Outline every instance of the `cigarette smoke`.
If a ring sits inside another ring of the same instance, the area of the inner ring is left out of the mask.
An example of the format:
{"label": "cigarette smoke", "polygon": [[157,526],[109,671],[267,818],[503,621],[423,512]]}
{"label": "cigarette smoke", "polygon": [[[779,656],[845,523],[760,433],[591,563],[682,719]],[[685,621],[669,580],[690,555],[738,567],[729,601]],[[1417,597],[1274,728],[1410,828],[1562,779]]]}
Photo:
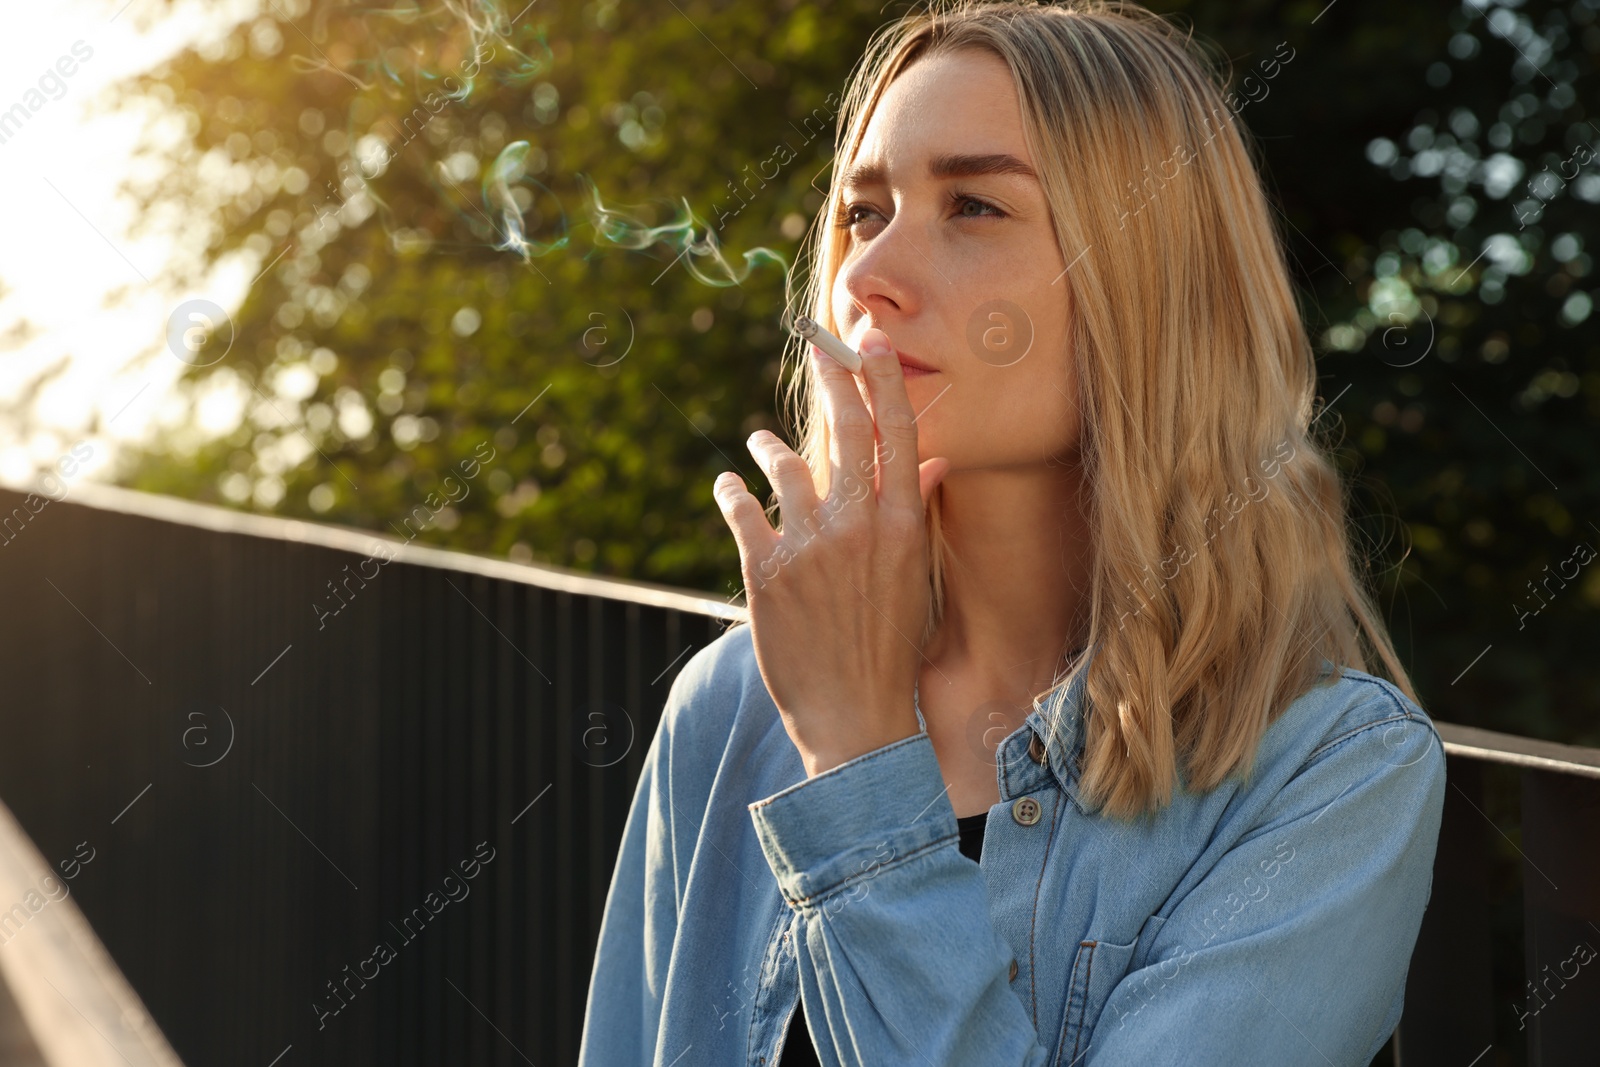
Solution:
{"label": "cigarette smoke", "polygon": [[[743,252],[743,264],[738,268],[727,261],[711,228],[701,222],[685,199],[680,198],[681,213],[675,221],[660,226],[650,226],[618,209],[606,207],[593,183],[579,175],[591,191],[590,215],[599,242],[626,249],[639,250],[663,244],[681,258],[687,271],[698,281],[708,286],[725,287],[743,284],[758,264],[774,263],[787,273],[789,268],[781,254],[765,247],[759,247]],[[705,232],[698,240],[694,234],[697,226]]]}
{"label": "cigarette smoke", "polygon": [[[477,203],[470,192],[471,166],[463,170],[446,157],[424,162],[420,174],[464,229],[482,244],[455,242],[419,220],[402,218],[380,190],[391,164],[442,145],[435,122],[466,122],[486,83],[521,86],[552,73],[557,64],[536,6],[523,0],[448,0],[424,7],[412,1],[366,12],[359,19],[370,45],[364,58],[344,59],[348,52],[331,49],[339,61],[329,62],[328,49],[289,58],[298,72],[332,72],[349,83],[343,139],[349,147],[330,208],[353,202],[371,206],[395,250],[421,247],[460,254],[484,246],[517,255],[525,264],[572,245],[569,214],[554,191],[533,176],[545,167],[544,148],[525,136],[511,141],[480,171]],[[756,246],[730,261],[712,227],[697,216],[684,197],[672,202],[673,220],[654,226],[628,210],[606,204],[595,181],[580,172],[574,176],[587,192],[578,220],[593,226],[596,246],[585,258],[607,249],[647,252],[663,267],[679,262],[700,284],[720,288],[743,284],[759,265],[776,265],[787,277],[790,267],[780,252]],[[318,213],[328,220],[356,217],[345,225],[361,223],[364,213]],[[335,225],[318,234],[321,241],[333,238],[339,227]],[[556,96],[548,84],[533,96]],[[513,119],[510,135],[522,133]],[[329,35],[312,27],[313,38]]]}

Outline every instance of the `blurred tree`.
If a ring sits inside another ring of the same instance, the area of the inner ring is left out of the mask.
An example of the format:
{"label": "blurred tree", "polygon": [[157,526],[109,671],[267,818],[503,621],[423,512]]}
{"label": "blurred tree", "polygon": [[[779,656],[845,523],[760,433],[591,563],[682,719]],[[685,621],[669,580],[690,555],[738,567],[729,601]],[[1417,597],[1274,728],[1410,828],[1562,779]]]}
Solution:
{"label": "blurred tree", "polygon": [[[762,483],[741,442],[757,426],[775,427],[783,265],[745,267],[741,252],[769,244],[787,261],[821,198],[811,181],[831,157],[837,60],[871,25],[871,12],[827,20],[814,8],[662,11],[623,20],[617,4],[448,6],[429,13],[306,2],[267,13],[127,86],[185,112],[188,132],[177,144],[152,144],[157,180],[131,189],[151,207],[176,203],[212,230],[207,264],[243,252],[261,273],[234,318],[234,348],[214,365],[202,345],[187,383],[196,425],[238,418],[220,437],[186,428],[130,462],[122,480],[137,488],[363,527],[483,551],[732,592],[738,555],[709,491],[716,474],[733,466]],[[597,238],[589,181],[605,207],[668,230],[641,252]],[[515,140],[531,142],[525,160],[497,187],[495,159]],[[765,162],[765,177],[742,210],[730,184]],[[717,221],[731,275],[705,256],[707,225]],[[531,245],[527,258],[502,248],[516,239],[501,210],[510,204]],[[462,462],[493,455],[467,478]]]}
{"label": "blurred tree", "polygon": [[1271,48],[1257,21],[1202,24],[1236,56],[1239,81],[1254,73],[1265,95],[1241,114],[1260,138],[1306,298],[1307,320],[1322,356],[1327,430],[1340,423],[1341,463],[1353,481],[1359,537],[1370,548],[1397,642],[1426,702],[1444,719],[1573,742],[1600,743],[1600,671],[1582,652],[1600,637],[1600,569],[1581,565],[1580,542],[1600,548],[1600,471],[1595,464],[1600,405],[1600,344],[1588,247],[1600,226],[1600,130],[1586,116],[1600,111],[1594,57],[1600,50],[1599,0],[1572,3],[1424,5],[1294,4],[1297,20],[1278,32],[1297,52],[1273,80],[1264,79],[1260,60]]}
{"label": "blurred tree", "polygon": [[[239,421],[218,436],[187,427],[129,465],[122,479],[139,488],[420,537],[436,543],[730,593],[737,589],[737,552],[708,490],[718,471],[737,467],[758,494],[768,489],[742,443],[756,426],[775,427],[782,270],[757,265],[740,285],[708,286],[692,276],[715,265],[686,247],[729,214],[717,236],[732,264],[759,245],[789,258],[817,208],[833,142],[830,101],[886,11],[873,4],[684,3],[645,10],[608,3],[366,8],[320,0],[285,3],[126,87],[184,113],[183,136],[151,147],[159,179],[136,190],[151,206],[178,204],[210,232],[208,263],[242,253],[260,274],[236,316],[233,350],[188,377],[196,427]],[[1550,581],[1582,540],[1600,547],[1594,426],[1600,418],[1600,350],[1588,281],[1600,191],[1594,148],[1599,1],[1398,5],[1368,0],[1269,2],[1153,3],[1221,45],[1262,155],[1325,374],[1323,429],[1354,485],[1355,523],[1407,664],[1441,718],[1578,742],[1600,743],[1600,669],[1581,653],[1600,636],[1600,566]],[[586,183],[644,225],[672,226],[641,253],[598,240]],[[736,214],[732,184],[779,168]],[[533,244],[524,260],[505,210]],[[507,144],[531,142],[519,167]]]}

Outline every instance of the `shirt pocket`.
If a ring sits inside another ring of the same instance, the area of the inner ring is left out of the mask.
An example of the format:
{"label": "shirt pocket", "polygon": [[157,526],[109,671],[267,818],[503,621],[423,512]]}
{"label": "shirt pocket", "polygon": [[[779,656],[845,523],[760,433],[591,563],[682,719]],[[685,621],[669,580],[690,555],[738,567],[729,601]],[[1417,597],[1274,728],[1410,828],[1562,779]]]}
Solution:
{"label": "shirt pocket", "polygon": [[1052,1067],[1069,1067],[1081,1063],[1092,1043],[1092,1034],[1112,991],[1129,970],[1137,949],[1149,940],[1165,921],[1152,915],[1141,930],[1140,936],[1125,944],[1099,940],[1085,940],[1079,943],[1073,965],[1066,1012]]}

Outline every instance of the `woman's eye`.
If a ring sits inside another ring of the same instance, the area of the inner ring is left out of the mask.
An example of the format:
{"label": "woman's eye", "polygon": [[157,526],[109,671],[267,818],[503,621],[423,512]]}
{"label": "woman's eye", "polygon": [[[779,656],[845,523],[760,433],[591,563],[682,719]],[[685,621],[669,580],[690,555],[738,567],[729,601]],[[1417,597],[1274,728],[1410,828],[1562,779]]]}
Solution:
{"label": "woman's eye", "polygon": [[[964,217],[972,218],[986,217],[984,213],[989,213],[987,217],[1005,217],[1005,213],[988,202],[969,195],[957,192],[952,194],[950,198],[951,205]],[[968,211],[967,208],[976,208],[978,211]]]}
{"label": "woman's eye", "polygon": [[[1006,213],[988,202],[961,192],[953,192],[947,198],[947,207],[961,218],[1006,218]],[[834,220],[840,229],[851,229],[879,214],[867,204],[841,205]]]}
{"label": "woman's eye", "polygon": [[849,229],[863,221],[856,213],[861,212],[872,212],[869,207],[859,204],[845,205],[840,208],[836,218],[836,224],[841,228]]}
{"label": "woman's eye", "polygon": [[[960,192],[952,192],[949,202],[950,208],[954,208],[954,212],[967,219],[1005,219],[1005,212],[985,200]],[[966,210],[966,208],[977,208],[982,214]]]}

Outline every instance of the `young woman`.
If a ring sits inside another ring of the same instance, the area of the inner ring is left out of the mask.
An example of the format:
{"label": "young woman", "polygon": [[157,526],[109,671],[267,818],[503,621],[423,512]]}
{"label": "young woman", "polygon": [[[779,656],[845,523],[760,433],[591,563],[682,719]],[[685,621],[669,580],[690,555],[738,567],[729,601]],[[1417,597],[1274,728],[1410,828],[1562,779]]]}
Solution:
{"label": "young woman", "polygon": [[860,380],[819,352],[798,352],[800,452],[759,431],[749,448],[775,488],[781,533],[736,476],[723,475],[714,490],[740,549],[751,618],[693,656],[674,683],[634,798],[603,921],[585,1021],[583,1065],[722,1065],[1367,1064],[1399,1021],[1406,969],[1428,896],[1445,783],[1443,753],[1351,560],[1344,488],[1315,435],[1315,364],[1247,137],[1207,66],[1166,22],[1135,6],[963,5],[909,15],[874,38],[847,94],[806,312],[864,353]]}

